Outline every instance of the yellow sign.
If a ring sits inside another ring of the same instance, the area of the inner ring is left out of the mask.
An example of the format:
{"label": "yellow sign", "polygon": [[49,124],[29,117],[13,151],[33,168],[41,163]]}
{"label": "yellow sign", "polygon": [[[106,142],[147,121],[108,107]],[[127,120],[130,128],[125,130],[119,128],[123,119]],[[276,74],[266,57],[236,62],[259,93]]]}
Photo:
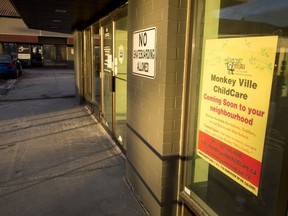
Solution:
{"label": "yellow sign", "polygon": [[257,195],[259,186],[265,135],[267,123],[274,66],[278,37],[276,36],[269,36],[267,37],[253,37],[207,40],[205,46],[205,52],[203,70],[201,79],[200,108],[198,135],[198,155],[209,162],[212,165],[240,184],[248,190]]}

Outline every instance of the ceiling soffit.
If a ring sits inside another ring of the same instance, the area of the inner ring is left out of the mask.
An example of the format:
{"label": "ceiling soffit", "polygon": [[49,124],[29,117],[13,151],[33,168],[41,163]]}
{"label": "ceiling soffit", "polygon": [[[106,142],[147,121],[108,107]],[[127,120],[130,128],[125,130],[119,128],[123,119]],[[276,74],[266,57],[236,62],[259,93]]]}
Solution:
{"label": "ceiling soffit", "polygon": [[127,2],[127,0],[60,0],[10,0],[10,1],[19,13],[25,23],[29,28],[50,31],[65,33],[72,33],[75,29],[82,30],[94,22],[107,15],[112,11],[119,7]]}

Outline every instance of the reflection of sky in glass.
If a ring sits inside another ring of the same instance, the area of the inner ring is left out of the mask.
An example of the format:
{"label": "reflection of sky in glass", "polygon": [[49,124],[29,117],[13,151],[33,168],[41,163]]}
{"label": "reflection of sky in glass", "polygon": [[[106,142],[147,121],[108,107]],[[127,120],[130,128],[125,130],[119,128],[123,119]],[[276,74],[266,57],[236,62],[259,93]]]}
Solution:
{"label": "reflection of sky in glass", "polygon": [[288,0],[250,0],[246,3],[237,5],[221,9],[220,14],[220,18],[224,19],[239,20],[243,20],[270,24],[281,27],[288,26]]}

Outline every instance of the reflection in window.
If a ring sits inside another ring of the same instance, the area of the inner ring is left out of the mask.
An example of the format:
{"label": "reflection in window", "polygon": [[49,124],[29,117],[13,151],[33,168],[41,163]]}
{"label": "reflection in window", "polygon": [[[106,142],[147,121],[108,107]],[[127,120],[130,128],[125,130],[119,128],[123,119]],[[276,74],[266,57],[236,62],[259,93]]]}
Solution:
{"label": "reflection in window", "polygon": [[[286,0],[277,0],[273,1],[267,0],[257,0],[235,1],[230,1],[225,0],[221,2],[221,9],[213,12],[218,14],[219,20],[219,36],[221,37],[229,35],[233,36],[250,35],[271,35],[275,34],[283,36],[288,36],[288,22],[287,18],[288,4]],[[241,2],[237,4],[234,2]]]}
{"label": "reflection in window", "polygon": [[248,22],[256,24],[258,23],[265,24],[272,27],[285,27],[288,25],[287,16],[288,4],[286,0],[273,0],[275,1],[267,0],[253,0],[239,1],[241,4],[227,5],[227,2],[232,3],[234,1],[229,1],[225,0],[226,1],[221,1],[220,19],[232,20],[244,22],[248,23]]}

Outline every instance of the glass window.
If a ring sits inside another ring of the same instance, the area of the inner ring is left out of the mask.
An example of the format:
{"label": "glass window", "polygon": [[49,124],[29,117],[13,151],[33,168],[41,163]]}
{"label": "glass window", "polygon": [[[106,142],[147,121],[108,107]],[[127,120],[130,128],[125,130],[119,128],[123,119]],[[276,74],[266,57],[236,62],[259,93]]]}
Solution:
{"label": "glass window", "polygon": [[17,44],[15,43],[3,43],[4,45],[4,54],[8,54],[12,55],[17,54]]}
{"label": "glass window", "polygon": [[[67,49],[66,45],[43,45],[43,62],[45,66],[67,66]],[[41,52],[40,54],[42,54],[42,49]]]}
{"label": "glass window", "polygon": [[287,193],[288,103],[288,72],[286,67],[288,46],[288,2],[283,0],[272,1],[268,0],[207,0],[198,2],[197,17],[196,55],[193,59],[193,87],[199,84],[197,93],[191,92],[191,103],[188,152],[192,159],[188,162],[187,173],[186,192],[193,198],[198,200],[212,212],[221,216],[230,215],[260,216],[283,215],[287,214]]}
{"label": "glass window", "polygon": [[55,65],[56,57],[55,50],[55,46],[53,45],[44,45],[43,52],[43,62],[45,66],[53,66]]}
{"label": "glass window", "polygon": [[61,66],[66,66],[67,64],[67,49],[66,45],[55,45],[56,58],[55,61],[56,65]]}

